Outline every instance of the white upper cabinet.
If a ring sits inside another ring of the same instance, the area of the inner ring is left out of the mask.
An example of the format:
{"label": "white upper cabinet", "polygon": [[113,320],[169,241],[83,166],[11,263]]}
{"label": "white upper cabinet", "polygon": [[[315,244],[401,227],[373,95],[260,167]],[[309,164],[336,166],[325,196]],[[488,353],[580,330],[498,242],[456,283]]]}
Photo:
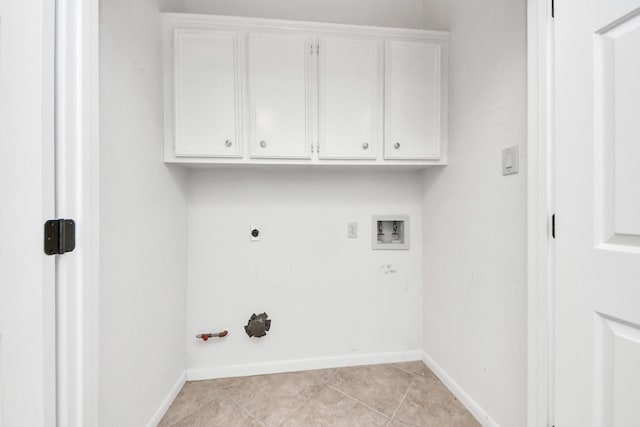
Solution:
{"label": "white upper cabinet", "polygon": [[441,153],[441,45],[425,42],[389,41],[386,46],[385,136],[384,159],[440,159]]}
{"label": "white upper cabinet", "polygon": [[169,129],[168,138],[173,140],[176,156],[203,157],[211,156],[222,157],[238,157],[242,155],[240,112],[241,108],[239,82],[240,78],[238,66],[238,34],[235,32],[177,29],[174,33],[173,45],[175,50],[174,75],[173,82],[174,108],[167,111],[167,125],[173,124],[173,139]]}
{"label": "white upper cabinet", "polygon": [[311,41],[308,36],[295,34],[264,34],[250,33],[248,50],[250,127],[249,142],[251,149],[251,158],[290,158],[309,159],[311,155],[310,122],[309,118],[310,100],[310,75]]}
{"label": "white upper cabinet", "polygon": [[425,166],[447,164],[447,82],[448,33],[432,31],[205,15],[163,13],[165,93],[165,134],[164,157],[166,162],[186,164],[316,165]]}
{"label": "white upper cabinet", "polygon": [[361,39],[346,37],[320,37],[319,65],[319,159],[376,159],[378,155],[379,142],[381,138],[382,107],[381,103],[382,81],[382,68],[379,59],[379,42],[374,39]]}

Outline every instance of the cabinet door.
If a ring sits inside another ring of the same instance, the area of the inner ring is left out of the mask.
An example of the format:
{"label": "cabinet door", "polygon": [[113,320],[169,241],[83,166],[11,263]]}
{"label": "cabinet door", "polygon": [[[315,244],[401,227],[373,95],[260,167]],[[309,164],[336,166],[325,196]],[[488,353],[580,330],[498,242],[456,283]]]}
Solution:
{"label": "cabinet door", "polygon": [[384,158],[389,159],[438,159],[440,155],[441,106],[440,95],[441,82],[440,45],[421,42],[410,42],[392,41],[387,43],[386,50],[385,128]]}
{"label": "cabinet door", "polygon": [[176,156],[193,157],[239,157],[242,153],[240,115],[241,108],[239,86],[238,57],[237,53],[238,39],[237,33],[231,32],[177,29],[174,38],[174,109],[174,143]]}
{"label": "cabinet door", "polygon": [[251,158],[288,158],[309,159],[311,154],[310,121],[310,72],[311,42],[309,36],[293,34],[265,34],[251,33],[249,37],[249,89],[251,124],[250,138]]}
{"label": "cabinet door", "polygon": [[348,159],[373,159],[377,158],[381,110],[381,85],[378,42],[374,40],[325,37],[320,39],[319,69],[319,155],[321,159],[341,158]]}

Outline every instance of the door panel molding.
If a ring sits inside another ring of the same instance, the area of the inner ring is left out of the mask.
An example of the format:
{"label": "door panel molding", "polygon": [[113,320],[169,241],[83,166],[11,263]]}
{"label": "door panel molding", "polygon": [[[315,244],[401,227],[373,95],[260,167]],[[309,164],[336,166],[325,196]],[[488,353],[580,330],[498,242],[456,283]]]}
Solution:
{"label": "door panel molding", "polygon": [[[640,419],[640,408],[637,404],[637,397],[640,393],[640,367],[637,362],[640,358],[640,326],[602,313],[596,313],[594,322],[595,328],[595,346],[596,350],[595,371],[595,379],[597,392],[594,401],[594,425],[609,426],[626,425],[620,420],[625,419]],[[628,377],[635,378],[634,389],[623,388],[625,381]]]}
{"label": "door panel molding", "polygon": [[640,41],[640,8],[606,25],[596,33],[594,47],[594,102],[596,107],[594,117],[596,143],[595,164],[596,187],[595,202],[596,244],[599,248],[640,253],[640,204],[637,199],[637,189],[635,185],[629,185],[630,182],[640,182],[640,170],[636,167],[640,160],[640,149],[632,135],[640,132],[640,123],[637,119],[637,112],[640,108],[640,89],[637,84],[637,77],[640,73],[640,61],[633,41]]}

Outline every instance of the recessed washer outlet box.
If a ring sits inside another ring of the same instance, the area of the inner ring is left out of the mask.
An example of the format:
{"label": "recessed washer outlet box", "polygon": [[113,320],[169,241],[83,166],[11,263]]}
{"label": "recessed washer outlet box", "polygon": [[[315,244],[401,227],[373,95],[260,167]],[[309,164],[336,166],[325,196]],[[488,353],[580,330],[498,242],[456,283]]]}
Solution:
{"label": "recessed washer outlet box", "polygon": [[410,246],[409,243],[409,216],[405,215],[379,215],[372,218],[372,249],[377,250],[408,250]]}

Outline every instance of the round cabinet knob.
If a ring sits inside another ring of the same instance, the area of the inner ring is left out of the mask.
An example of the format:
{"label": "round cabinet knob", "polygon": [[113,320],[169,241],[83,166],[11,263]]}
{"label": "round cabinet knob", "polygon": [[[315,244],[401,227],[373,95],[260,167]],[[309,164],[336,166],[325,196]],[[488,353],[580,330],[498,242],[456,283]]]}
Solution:
{"label": "round cabinet knob", "polygon": [[362,146],[363,149],[366,150],[369,148],[369,144],[368,143],[364,143]]}
{"label": "round cabinet knob", "polygon": [[225,146],[227,147],[231,147],[232,145],[232,141],[230,140],[226,140],[225,142]]}
{"label": "round cabinet knob", "polygon": [[259,147],[265,148],[267,145],[266,141],[262,140],[263,141],[260,141],[259,145],[261,146]]}
{"label": "round cabinet knob", "polygon": [[399,142],[397,142],[394,144],[394,148],[396,149],[399,149],[401,145]]}

